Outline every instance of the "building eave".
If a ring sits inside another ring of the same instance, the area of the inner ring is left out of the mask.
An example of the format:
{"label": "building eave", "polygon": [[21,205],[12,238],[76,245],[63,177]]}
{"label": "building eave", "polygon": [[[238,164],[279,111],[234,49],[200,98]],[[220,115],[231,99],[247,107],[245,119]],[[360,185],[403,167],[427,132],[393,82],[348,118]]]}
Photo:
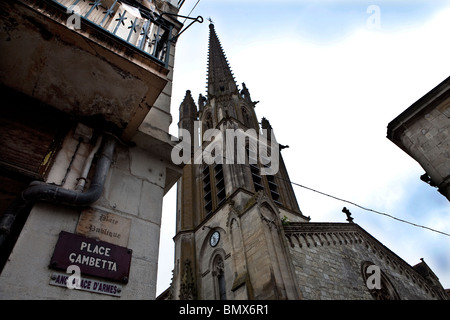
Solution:
{"label": "building eave", "polygon": [[387,131],[387,138],[393,142],[397,144],[396,139],[397,134],[402,131],[402,127],[408,122],[414,119],[418,115],[435,106],[449,97],[450,97],[450,77],[448,77],[438,85],[418,100],[394,119],[388,124]]}

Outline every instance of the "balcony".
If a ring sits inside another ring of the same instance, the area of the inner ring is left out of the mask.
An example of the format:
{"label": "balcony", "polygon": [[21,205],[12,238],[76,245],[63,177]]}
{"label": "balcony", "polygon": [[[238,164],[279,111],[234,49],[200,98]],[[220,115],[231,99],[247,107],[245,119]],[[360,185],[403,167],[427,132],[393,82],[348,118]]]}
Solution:
{"label": "balcony", "polygon": [[[159,11],[146,8],[137,1],[97,0],[19,0],[0,2],[0,38],[2,50],[0,52],[0,84],[35,99],[37,105],[43,103],[64,112],[74,118],[95,127],[107,127],[125,139],[131,139],[169,80],[168,75],[175,45],[170,40],[181,27],[181,23]],[[171,13],[177,13],[178,8],[165,1],[163,6]]]}
{"label": "balcony", "polygon": [[[67,27],[75,29],[80,28],[80,18],[100,28],[130,45],[136,47],[147,55],[167,68],[170,49],[169,42],[169,35],[173,26],[163,19],[159,14],[144,6],[136,7],[114,0],[97,0],[93,1],[79,0],[52,0],[63,7],[66,12],[70,14],[66,21]],[[135,1],[135,5],[140,4]]]}

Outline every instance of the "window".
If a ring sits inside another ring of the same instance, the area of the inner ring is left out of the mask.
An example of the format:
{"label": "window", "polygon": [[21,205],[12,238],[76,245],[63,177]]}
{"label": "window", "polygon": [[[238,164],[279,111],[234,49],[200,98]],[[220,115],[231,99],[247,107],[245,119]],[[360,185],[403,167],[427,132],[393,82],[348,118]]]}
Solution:
{"label": "window", "polygon": [[218,255],[215,259],[214,264],[214,270],[213,274],[215,279],[214,280],[216,283],[216,297],[221,300],[225,300],[227,299],[226,294],[225,277],[224,270],[224,263],[222,257]]}
{"label": "window", "polygon": [[217,199],[217,205],[218,207],[224,202],[226,198],[225,185],[223,172],[223,168],[222,164],[216,164],[214,169],[215,175],[215,183]]}
{"label": "window", "polygon": [[217,278],[218,280],[219,292],[219,296],[220,300],[226,300],[226,297],[225,282],[223,270],[222,272],[218,274]]}
{"label": "window", "polygon": [[258,164],[256,152],[250,152],[249,146],[247,144],[246,149],[247,155],[249,162],[249,166],[250,166],[253,183],[255,191],[256,192],[257,192],[264,189],[262,178],[260,174],[260,170]]}
{"label": "window", "polygon": [[[269,189],[270,194],[272,198],[277,205],[282,205],[281,198],[281,196],[279,192],[279,188],[274,175],[268,175],[264,176],[266,177]],[[270,159],[264,156],[262,156],[263,163],[269,163],[270,163]],[[269,165],[268,164],[264,164],[264,167],[269,167]],[[270,152],[270,148],[268,151]]]}
{"label": "window", "polygon": [[266,175],[267,180],[271,196],[274,201],[277,205],[282,205],[281,201],[280,203],[281,198],[279,193],[278,192],[278,186],[275,180],[275,176],[271,175]]}
{"label": "window", "polygon": [[203,182],[204,198],[204,202],[205,214],[208,215],[212,212],[212,197],[211,192],[210,175],[209,166],[205,166],[202,171],[203,177]]}
{"label": "window", "polygon": [[[225,184],[222,164],[216,164],[212,170],[212,166],[204,166],[202,173],[204,201],[205,214],[208,215],[212,213],[214,207],[219,207],[226,199]],[[217,205],[214,205],[213,198],[214,191],[216,196],[215,200]],[[213,174],[213,177],[210,175]],[[211,186],[214,185],[214,187]]]}
{"label": "window", "polygon": [[381,269],[373,263],[368,261],[364,261],[361,265],[361,269],[362,275],[364,282],[370,293],[375,300],[400,300],[399,296],[391,282]]}

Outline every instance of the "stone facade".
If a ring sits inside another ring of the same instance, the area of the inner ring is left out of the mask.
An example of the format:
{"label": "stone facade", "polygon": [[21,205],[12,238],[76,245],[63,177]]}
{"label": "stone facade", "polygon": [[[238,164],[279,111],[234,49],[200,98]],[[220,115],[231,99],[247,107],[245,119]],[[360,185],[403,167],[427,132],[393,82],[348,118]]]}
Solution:
{"label": "stone facade", "polygon": [[367,283],[368,274],[364,274],[363,264],[366,262],[378,266],[386,279],[386,283],[393,293],[374,298],[411,300],[424,299],[447,299],[445,292],[435,276],[432,280],[425,277],[357,225],[352,223],[294,223],[285,227],[286,236],[289,242],[289,248],[299,287],[304,299],[337,300],[357,299],[368,300],[374,299]]}
{"label": "stone facade", "polygon": [[[107,180],[102,197],[91,207],[97,212],[111,213],[132,220],[126,247],[133,249],[129,281],[124,287],[121,295],[122,299],[151,298],[155,296],[158,260],[158,249],[161,219],[162,201],[164,193],[166,168],[164,163],[144,150],[137,148],[127,148],[118,146]],[[49,286],[49,280],[54,270],[48,268],[60,231],[75,233],[82,209],[46,203],[38,203],[33,208],[5,268],[0,278],[0,297],[11,299],[106,299],[111,297],[83,291],[65,289]],[[77,176],[77,172],[73,170],[67,182],[69,186]],[[54,166],[53,171],[63,170],[64,166]],[[54,171],[49,174],[54,177],[58,176]],[[67,141],[69,146],[74,141]]]}
{"label": "stone facade", "polygon": [[[278,217],[277,209],[270,200],[261,193],[254,199],[247,195],[240,195],[246,201],[242,207],[238,202],[239,194],[220,210],[200,229],[196,232],[197,258],[200,277],[198,299],[220,299],[220,292],[217,279],[218,273],[216,262],[218,258],[223,262],[223,273],[225,277],[225,285],[226,299],[234,300],[251,299],[298,299],[297,291],[293,288],[294,278],[290,264],[286,264],[288,257],[285,241],[281,236],[281,221]],[[213,247],[209,243],[211,235],[217,230],[220,234],[220,240],[217,246]]]}
{"label": "stone facade", "polygon": [[388,138],[420,164],[425,171],[421,179],[437,189],[450,201],[450,120],[450,77],[449,77],[424,96],[388,124]]}

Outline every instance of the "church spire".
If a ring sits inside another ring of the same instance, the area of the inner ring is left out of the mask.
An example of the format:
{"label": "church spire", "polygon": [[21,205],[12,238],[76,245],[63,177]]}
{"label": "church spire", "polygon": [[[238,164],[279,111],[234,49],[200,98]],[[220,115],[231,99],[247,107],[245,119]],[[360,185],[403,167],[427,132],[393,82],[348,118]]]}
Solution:
{"label": "church spire", "polygon": [[195,122],[198,118],[198,112],[197,107],[192,97],[190,90],[187,90],[183,101],[180,106],[179,111],[179,121],[178,126],[180,129],[184,129],[188,130],[191,135],[191,145],[193,149],[194,143],[195,134],[194,136],[195,126]]}
{"label": "church spire", "polygon": [[181,104],[179,109],[180,115],[179,113],[180,123],[179,127],[185,129],[189,129],[189,127],[193,122],[193,121],[197,119],[197,107],[192,97],[191,92],[190,90],[187,90],[184,99]]}
{"label": "church spire", "polygon": [[222,94],[238,92],[237,86],[231,70],[216,33],[212,21],[209,26],[210,30],[209,39],[208,66],[208,97],[217,96]]}

